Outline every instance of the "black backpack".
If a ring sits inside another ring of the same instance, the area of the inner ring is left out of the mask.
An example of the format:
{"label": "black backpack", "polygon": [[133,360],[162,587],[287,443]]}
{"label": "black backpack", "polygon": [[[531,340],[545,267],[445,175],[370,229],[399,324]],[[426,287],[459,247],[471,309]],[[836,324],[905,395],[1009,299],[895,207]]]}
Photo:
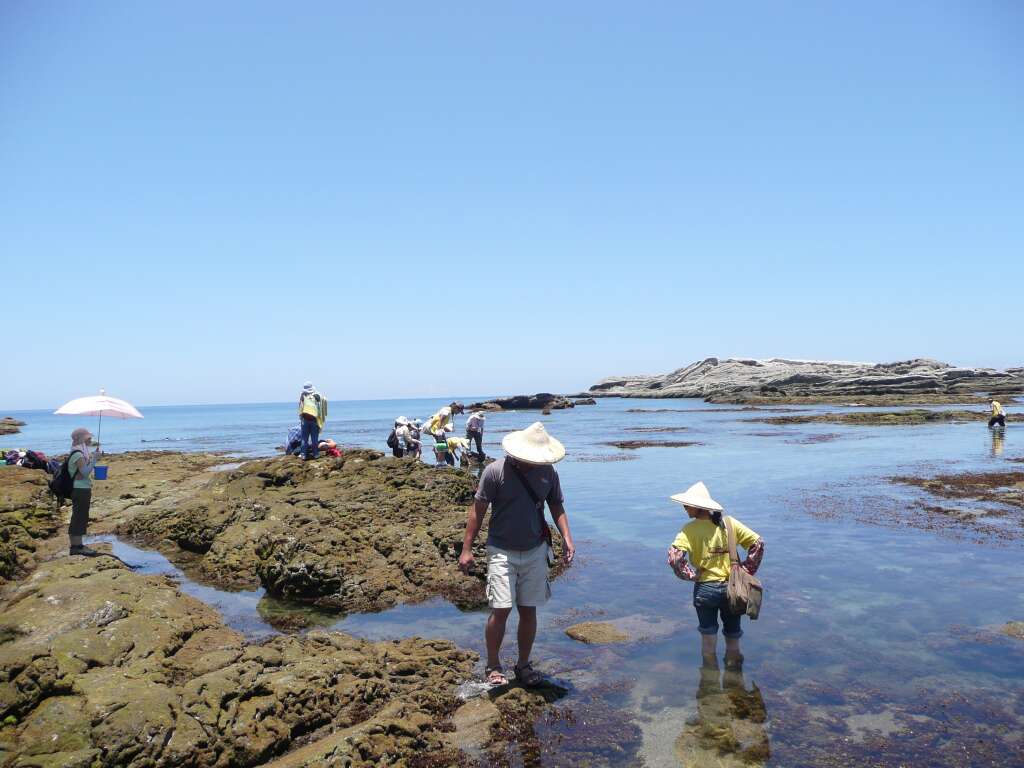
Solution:
{"label": "black backpack", "polygon": [[388,448],[395,449],[398,445],[396,430],[392,429],[387,439],[386,443]]}
{"label": "black backpack", "polygon": [[50,490],[57,499],[62,502],[72,496],[74,479],[69,470],[69,463],[71,456],[81,451],[72,451],[64,460],[53,475],[48,484]]}

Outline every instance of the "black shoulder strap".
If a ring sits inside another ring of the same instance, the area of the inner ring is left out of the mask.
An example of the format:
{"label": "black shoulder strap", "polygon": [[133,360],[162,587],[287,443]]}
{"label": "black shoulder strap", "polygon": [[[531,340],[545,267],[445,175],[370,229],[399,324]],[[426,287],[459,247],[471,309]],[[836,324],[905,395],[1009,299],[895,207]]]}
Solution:
{"label": "black shoulder strap", "polygon": [[525,476],[515,463],[511,463],[506,459],[505,465],[512,469],[518,480],[528,493],[537,507],[542,507],[544,503],[537,494],[527,480]]}
{"label": "black shoulder strap", "polygon": [[77,450],[73,450],[66,456],[63,463],[63,467],[65,472],[70,472],[70,459],[76,452],[84,457],[84,452]]}

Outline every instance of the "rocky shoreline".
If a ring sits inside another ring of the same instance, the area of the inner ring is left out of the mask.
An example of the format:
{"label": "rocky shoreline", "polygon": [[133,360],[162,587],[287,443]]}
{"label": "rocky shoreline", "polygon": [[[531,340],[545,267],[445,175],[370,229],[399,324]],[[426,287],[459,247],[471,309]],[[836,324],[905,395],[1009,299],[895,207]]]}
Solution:
{"label": "rocky shoreline", "polygon": [[999,370],[984,368],[962,368],[934,360],[920,359],[880,364],[825,361],[806,361],[775,358],[764,360],[740,359],[721,359],[712,357],[662,375],[613,377],[602,380],[580,395],[588,397],[701,398],[714,403],[769,404],[825,402],[844,404],[854,402],[867,405],[962,403],[983,402],[988,394],[1010,395],[1024,393],[1024,367]]}
{"label": "rocky shoreline", "polygon": [[[456,696],[456,686],[472,677],[478,656],[445,640],[362,641],[340,632],[313,631],[252,641],[225,625],[217,610],[185,594],[169,577],[137,574],[113,557],[66,558],[67,507],[58,511],[51,502],[42,471],[10,467],[0,488],[0,739],[0,765],[65,766],[269,766],[292,768],[325,765],[461,766],[503,755],[551,702],[567,692],[551,685],[532,693],[513,685],[464,704]],[[456,569],[466,508],[476,483],[468,472],[436,468],[355,449],[338,458],[306,463],[292,457],[251,461],[221,473],[224,456],[149,452],[109,456],[110,475],[95,498],[93,533],[117,532],[172,555],[196,580],[223,587],[264,585],[271,594],[333,610],[366,611],[440,595],[465,608],[484,605],[482,575],[464,577]]]}
{"label": "rocky shoreline", "polygon": [[[467,577],[457,570],[467,509],[475,491],[476,479],[467,471],[441,471],[418,461],[389,458],[377,451],[357,449],[344,452],[343,456],[306,463],[293,455],[247,462],[236,469],[215,474],[203,485],[174,498],[172,515],[164,498],[140,503],[116,530],[122,537],[157,549],[205,583],[232,590],[262,586],[272,596],[336,612],[380,611],[400,604],[441,596],[465,610],[486,606],[483,572]],[[485,558],[485,530],[475,544],[475,556]]]}

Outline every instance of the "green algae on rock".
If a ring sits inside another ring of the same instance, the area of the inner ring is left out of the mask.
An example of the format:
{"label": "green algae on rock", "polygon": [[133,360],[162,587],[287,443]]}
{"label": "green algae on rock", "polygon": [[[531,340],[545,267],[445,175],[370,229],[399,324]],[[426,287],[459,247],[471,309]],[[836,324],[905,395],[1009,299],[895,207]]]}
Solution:
{"label": "green algae on rock", "polygon": [[[747,421],[771,424],[798,424],[821,423],[874,426],[893,425],[909,425],[935,423],[950,423],[985,422],[989,416],[988,412],[979,411],[949,410],[908,409],[909,410],[880,412],[874,411],[833,413],[806,415],[793,415],[747,419]],[[1007,421],[1019,421],[1023,417],[1019,414],[1007,414]]]}
{"label": "green algae on rock", "polygon": [[[468,471],[440,469],[412,460],[387,457],[374,450],[350,450],[341,457],[308,462],[289,456],[248,462],[232,471],[217,474],[169,508],[165,505],[142,506],[117,529],[120,534],[158,547],[173,560],[184,560],[184,567],[198,579],[233,589],[262,585],[271,596],[340,612],[375,611],[439,595],[464,608],[477,608],[486,605],[483,571],[467,577],[457,570],[467,510],[475,492],[476,480]],[[473,547],[482,562],[485,555],[485,532]]]}
{"label": "green algae on rock", "polygon": [[569,627],[564,631],[570,638],[589,644],[602,644],[621,643],[630,641],[630,636],[612,622],[583,622]]}
{"label": "green algae on rock", "polygon": [[280,636],[253,645],[224,625],[215,609],[181,593],[169,578],[136,575],[109,557],[91,559],[63,558],[46,563],[5,594],[2,609],[10,640],[0,645],[0,719],[14,718],[18,724],[0,730],[0,752],[5,764],[59,766],[258,766],[306,741],[316,755],[308,761],[290,761],[286,765],[322,765],[316,745],[331,740],[329,754],[340,764],[368,767],[443,750],[441,723],[455,706],[453,687],[469,675],[476,657],[446,641],[414,639],[370,643],[339,633],[313,632],[301,638]]}
{"label": "green algae on rock", "polygon": [[16,467],[4,467],[0,479],[0,585],[33,567],[42,540],[53,535],[60,525],[60,516],[47,486],[48,475],[39,470]]}

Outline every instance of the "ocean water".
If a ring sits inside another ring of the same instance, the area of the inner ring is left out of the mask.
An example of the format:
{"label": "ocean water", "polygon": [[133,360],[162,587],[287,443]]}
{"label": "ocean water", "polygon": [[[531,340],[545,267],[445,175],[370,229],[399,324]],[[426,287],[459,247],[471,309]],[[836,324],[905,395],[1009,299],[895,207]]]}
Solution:
{"label": "ocean water", "polygon": [[[535,658],[539,667],[568,692],[557,704],[567,715],[536,724],[544,765],[730,766],[735,765],[1024,765],[1024,644],[995,631],[1009,619],[1024,619],[1019,543],[990,532],[981,538],[965,530],[927,530],[906,523],[921,518],[922,492],[888,481],[894,475],[930,475],[947,471],[1023,469],[1024,431],[1012,424],[1002,434],[988,431],[979,407],[979,423],[891,427],[765,424],[752,420],[774,414],[710,405],[696,400],[614,400],[542,417],[536,413],[488,414],[485,449],[498,455],[501,435],[539,419],[567,445],[568,457],[558,466],[578,551],[577,564],[553,584],[553,599],[542,609]],[[690,585],[675,578],[665,563],[665,550],[685,520],[683,510],[667,497],[702,479],[725,508],[766,539],[766,555],[759,574],[767,590],[761,619],[744,623],[742,675],[702,670]],[[160,449],[218,451],[240,456],[271,455],[296,418],[290,404],[144,408],[145,421],[103,422],[106,450]],[[371,638],[441,636],[482,652],[483,612],[462,612],[439,599],[378,614],[315,617],[320,624]],[[390,423],[398,415],[424,418],[442,404],[435,399],[332,404],[326,435],[346,444],[383,448]],[[179,575],[188,590],[220,608],[231,624],[255,637],[273,631],[261,616],[288,609],[258,592],[224,593]],[[0,446],[62,451],[74,421],[37,412],[10,413],[28,423],[22,434],[0,438]],[[567,625],[588,619],[620,622],[637,642],[610,646],[584,646],[563,634]],[[175,572],[161,556],[114,542],[121,556],[149,570]],[[621,450],[606,443],[626,439],[677,440],[699,443],[688,447]],[[514,660],[514,622],[503,655]],[[802,413],[838,409],[801,408]]]}

